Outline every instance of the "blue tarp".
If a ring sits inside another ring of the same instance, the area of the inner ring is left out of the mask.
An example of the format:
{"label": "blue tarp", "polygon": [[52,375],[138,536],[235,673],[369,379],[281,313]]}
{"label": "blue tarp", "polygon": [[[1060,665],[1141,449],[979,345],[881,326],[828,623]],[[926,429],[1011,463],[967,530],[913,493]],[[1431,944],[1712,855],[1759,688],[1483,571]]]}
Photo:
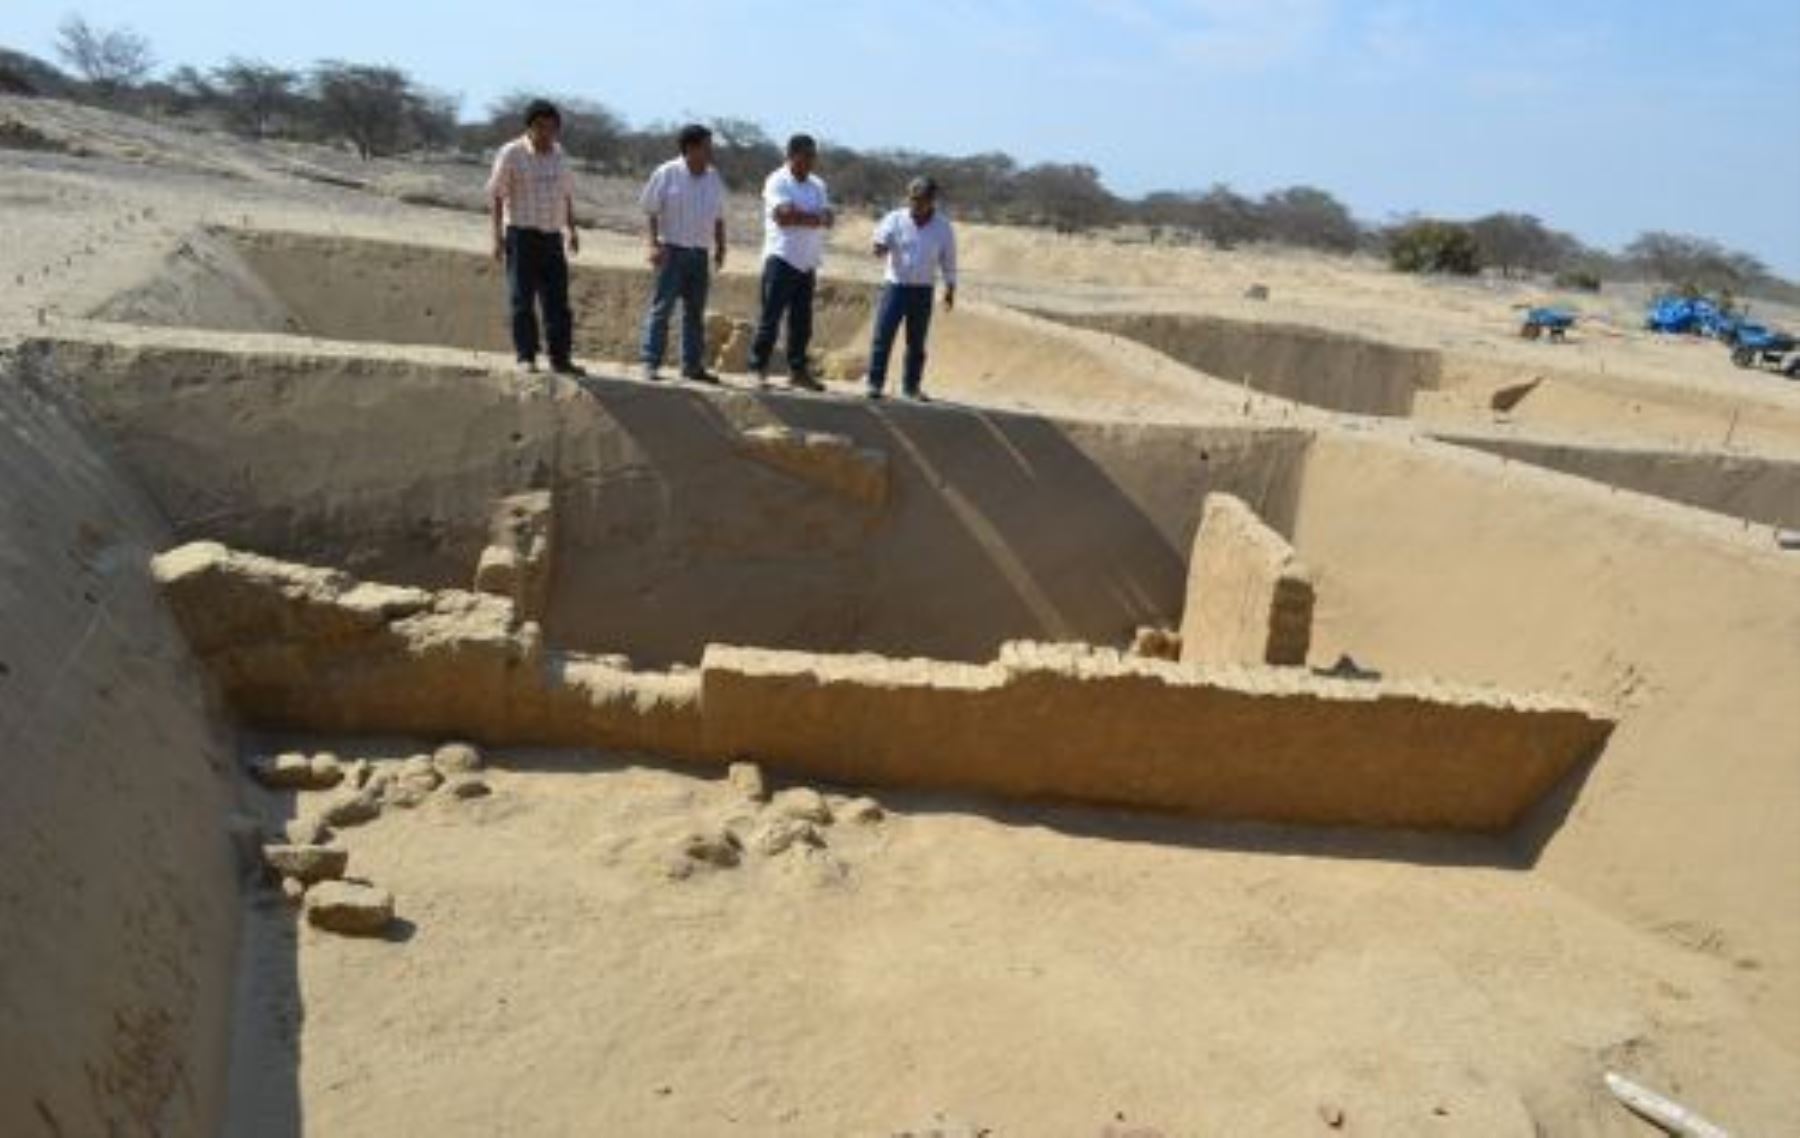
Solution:
{"label": "blue tarp", "polygon": [[1664,296],[1653,300],[1646,321],[1646,327],[1653,331],[1676,334],[1695,334],[1718,338],[1728,337],[1737,327],[1738,319],[1722,311],[1711,301],[1704,298],[1689,298],[1677,296]]}
{"label": "blue tarp", "polygon": [[1554,330],[1571,328],[1576,320],[1576,315],[1566,310],[1549,307],[1535,307],[1527,311],[1525,324]]}

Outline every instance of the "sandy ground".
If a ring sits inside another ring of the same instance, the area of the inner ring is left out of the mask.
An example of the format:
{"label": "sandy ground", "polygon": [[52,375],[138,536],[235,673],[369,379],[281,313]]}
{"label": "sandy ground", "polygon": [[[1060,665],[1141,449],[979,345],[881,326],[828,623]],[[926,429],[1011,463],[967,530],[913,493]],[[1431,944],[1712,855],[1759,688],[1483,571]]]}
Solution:
{"label": "sandy ground", "polygon": [[885,821],[828,827],[825,845],[672,880],[664,869],[685,834],[756,810],[724,781],[599,754],[522,752],[498,757],[493,797],[464,803],[440,797],[343,834],[353,871],[397,893],[404,924],[389,942],[348,940],[294,925],[273,892],[258,899],[249,922],[265,949],[242,1008],[250,1045],[273,1061],[239,1068],[234,1132],[345,1134],[888,1135],[952,1124],[955,1135],[1312,1135],[1338,1132],[1376,1135],[1644,1134],[1598,1087],[1602,1070],[1623,1065],[1686,1096],[1747,1133],[1776,1133],[1795,1107],[1800,1064],[1747,1023],[1744,1005],[1706,960],[1649,939],[1507,867],[1499,848],[1478,842],[1212,826],[1099,811],[1014,809],[956,799],[888,795]]}
{"label": "sandy ground", "polygon": [[[271,893],[250,898],[231,1113],[233,1134],[866,1134],[1147,1135],[1224,1134],[1649,1134],[1602,1094],[1599,1072],[1621,1067],[1744,1134],[1792,1133],[1800,1109],[1800,1058],[1747,994],[1741,959],[1604,913],[1483,844],[1214,827],[1093,812],[1015,810],[984,802],[893,797],[893,817],[872,829],[832,828],[828,848],[671,881],[663,866],[683,832],[743,809],[717,782],[614,756],[505,754],[491,799],[394,812],[346,836],[354,867],[399,894],[402,931],[389,941],[346,941],[298,928]],[[1156,249],[968,226],[963,233],[971,306],[1191,311],[1301,323],[1444,351],[1447,383],[1420,403],[1425,424],[1492,423],[1491,389],[1540,375],[1546,382],[1508,421],[1573,437],[1800,455],[1800,386],[1730,367],[1718,345],[1656,339],[1634,328],[1639,295],[1578,300],[1594,318],[1573,345],[1521,343],[1513,306],[1554,297],[1521,285],[1407,280],[1365,262],[1286,253]],[[0,153],[0,338],[62,328],[109,334],[83,318],[118,292],[155,276],[182,239],[204,225],[297,230],[481,250],[484,222],[469,213],[405,204],[400,194],[461,199],[469,174],[386,163],[345,188],[342,156],[194,137],[83,111],[0,98],[0,108],[85,153]],[[1045,336],[964,338],[951,316],[940,324],[934,389],[951,397],[1124,418],[1194,419],[1245,413],[1201,376],[1132,346]],[[583,260],[636,263],[618,188],[598,187],[584,200],[602,223]],[[872,280],[857,220],[837,234],[833,276]],[[1707,815],[1702,842],[1730,846],[1730,812]],[[1254,400],[1251,417],[1308,419],[1289,406]],[[1695,658],[1730,660],[1726,628]],[[1684,731],[1741,735],[1734,725],[1681,723]],[[1266,304],[1241,298],[1251,282],[1272,288]],[[729,271],[754,269],[745,247]]]}

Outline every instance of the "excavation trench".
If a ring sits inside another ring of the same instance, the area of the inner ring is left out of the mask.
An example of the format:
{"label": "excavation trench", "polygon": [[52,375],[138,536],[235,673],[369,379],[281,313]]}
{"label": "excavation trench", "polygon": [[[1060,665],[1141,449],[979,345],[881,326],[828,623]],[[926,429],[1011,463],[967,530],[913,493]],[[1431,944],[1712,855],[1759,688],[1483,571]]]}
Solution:
{"label": "excavation trench", "polygon": [[[30,937],[10,958],[45,980],[27,1019],[65,1021],[53,1054],[7,1056],[66,1132],[209,1130],[220,1103],[236,895],[222,817],[233,797],[232,736],[242,729],[477,735],[488,742],[630,749],[714,767],[747,752],[797,776],[850,783],[1179,810],[1212,818],[1484,831],[1440,856],[1529,869],[1632,921],[1709,930],[1755,968],[1768,1030],[1791,1038],[1800,956],[1767,897],[1792,895],[1794,864],[1774,785],[1797,737],[1796,568],[1696,524],[1687,512],[1622,509],[1602,489],[1433,442],[1261,427],[1126,424],[951,406],[915,407],[499,373],[490,361],[368,343],[501,349],[496,277],[468,255],[297,238],[212,235],[101,314],[118,321],[365,342],[274,346],[201,334],[36,340],[14,353],[1,394],[9,483],[0,584],[21,634],[8,640],[0,699],[8,750],[43,758],[8,804],[36,822],[0,832],[9,864],[58,866],[27,887]],[[1310,571],[1318,602],[1299,666],[1148,660],[1121,651],[1141,626],[1182,626],[1206,501],[1225,493]],[[593,357],[630,358],[642,274],[578,272]],[[1335,384],[1366,413],[1400,414],[1431,365],[1389,362]],[[855,339],[868,311],[854,290],[827,300],[828,346]],[[1664,838],[1673,832],[1734,833],[1729,845],[1693,843],[1671,875]],[[1314,676],[1346,652],[1382,680]],[[54,884],[89,879],[92,905],[61,905]],[[96,1096],[58,1071],[86,1069],[114,1092]],[[748,313],[748,286],[725,283],[721,302]]]}

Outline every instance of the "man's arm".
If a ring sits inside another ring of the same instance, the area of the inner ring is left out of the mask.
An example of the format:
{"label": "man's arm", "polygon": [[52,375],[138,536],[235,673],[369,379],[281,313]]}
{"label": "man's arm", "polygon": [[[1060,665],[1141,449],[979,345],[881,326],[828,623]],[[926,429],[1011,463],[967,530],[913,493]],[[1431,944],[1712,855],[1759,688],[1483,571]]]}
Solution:
{"label": "man's arm", "polygon": [[647,219],[648,261],[652,266],[660,268],[666,259],[666,251],[661,243],[658,218],[662,185],[660,168],[648,181],[640,195],[639,204]]}
{"label": "man's arm", "polygon": [[873,253],[877,258],[888,256],[892,234],[892,228],[889,218],[884,217],[882,221],[877,225],[873,235]]}
{"label": "man's arm", "polygon": [[568,242],[569,253],[578,254],[580,249],[580,240],[573,201],[573,192],[566,194],[564,198],[567,222]]}
{"label": "man's arm", "polygon": [[715,221],[714,230],[715,252],[715,267],[722,269],[726,261],[727,247],[727,236],[724,218],[722,214]]}
{"label": "man's arm", "polygon": [[954,228],[946,221],[946,240],[940,255],[940,266],[944,275],[945,285],[944,305],[947,311],[954,309],[957,289],[957,260],[956,241]]}
{"label": "man's arm", "polygon": [[495,262],[503,261],[505,253],[503,228],[504,202],[508,189],[506,161],[506,152],[503,148],[497,155],[486,188],[490,203],[492,242],[492,255]]}
{"label": "man's arm", "polygon": [[648,258],[649,263],[654,266],[659,267],[664,263],[667,253],[660,239],[658,219],[655,214],[647,215]]}
{"label": "man's arm", "polygon": [[824,214],[803,210],[789,201],[776,206],[772,211],[772,216],[778,226],[785,228],[818,228],[827,224]]}

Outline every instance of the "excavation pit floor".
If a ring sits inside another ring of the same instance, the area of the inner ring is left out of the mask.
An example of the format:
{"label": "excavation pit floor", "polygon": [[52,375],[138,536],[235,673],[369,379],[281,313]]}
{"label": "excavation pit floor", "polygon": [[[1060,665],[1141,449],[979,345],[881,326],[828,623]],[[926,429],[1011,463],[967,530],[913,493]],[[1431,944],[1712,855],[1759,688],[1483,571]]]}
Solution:
{"label": "excavation pit floor", "polygon": [[[1642,1134],[1601,1088],[1601,1072],[1619,1066],[1667,1080],[1749,1134],[1779,1116],[1800,1069],[1744,1021],[1745,1008],[1709,961],[1642,936],[1511,866],[1504,846],[1481,839],[1205,825],[1105,811],[1008,807],[957,797],[888,793],[881,820],[821,826],[822,843],[671,877],[684,837],[760,811],[726,780],[632,756],[503,750],[489,754],[490,797],[460,801],[444,793],[337,834],[351,869],[395,894],[397,920],[387,939],[348,939],[309,928],[273,889],[250,896],[231,1101],[232,1133],[361,1135],[610,1134],[759,1135],[1313,1135],[1341,1131],[1374,1135]],[[416,747],[312,739],[344,756],[404,756]],[[296,808],[289,796],[254,791],[271,819]]]}

